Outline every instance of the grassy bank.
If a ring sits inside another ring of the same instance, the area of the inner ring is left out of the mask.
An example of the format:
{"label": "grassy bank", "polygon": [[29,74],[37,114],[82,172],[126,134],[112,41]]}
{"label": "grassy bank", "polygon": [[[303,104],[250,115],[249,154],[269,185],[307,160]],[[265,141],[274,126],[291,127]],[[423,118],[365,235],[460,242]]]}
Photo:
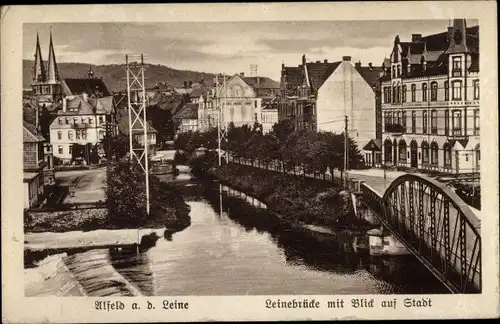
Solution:
{"label": "grassy bank", "polygon": [[190,225],[189,207],[174,185],[160,181],[156,176],[149,176],[150,200],[150,214],[146,214],[146,196],[144,172],[126,158],[109,164],[106,173],[106,203],[93,206],[72,205],[58,204],[49,208],[37,210],[30,210],[25,212],[24,228],[25,232],[49,232],[88,231],[102,229],[117,229],[152,228],[165,227],[172,231],[182,230]]}
{"label": "grassy bank", "polygon": [[264,202],[270,210],[280,214],[284,221],[294,224],[310,224],[328,227],[336,230],[350,228],[364,224],[355,217],[350,195],[340,187],[332,187],[332,182],[283,174],[243,165],[231,163],[219,168],[211,168],[207,170],[207,174],[223,181],[237,189],[246,192]]}

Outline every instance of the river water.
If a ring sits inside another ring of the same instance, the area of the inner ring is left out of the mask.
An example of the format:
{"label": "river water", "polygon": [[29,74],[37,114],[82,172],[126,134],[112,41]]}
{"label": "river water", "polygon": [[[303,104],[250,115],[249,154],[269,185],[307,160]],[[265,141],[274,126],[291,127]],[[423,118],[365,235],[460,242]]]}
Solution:
{"label": "river water", "polygon": [[[183,231],[171,235],[167,233],[151,248],[138,254],[135,249],[99,249],[71,255],[60,255],[59,261],[33,268],[24,270],[27,276],[26,295],[75,295],[82,294],[94,296],[127,295],[173,296],[190,295],[311,294],[395,294],[442,293],[446,292],[442,286],[414,257],[394,257],[388,258],[370,257],[366,250],[355,249],[353,234],[346,234],[333,236],[316,234],[307,230],[299,231],[279,223],[260,202],[243,197],[235,191],[221,190],[219,183],[202,184],[181,173],[178,177],[185,198],[191,209],[191,225]],[[56,284],[63,280],[66,284],[65,290]],[[49,275],[41,276],[41,272],[47,273],[54,272]],[[72,280],[74,285],[66,283]]]}

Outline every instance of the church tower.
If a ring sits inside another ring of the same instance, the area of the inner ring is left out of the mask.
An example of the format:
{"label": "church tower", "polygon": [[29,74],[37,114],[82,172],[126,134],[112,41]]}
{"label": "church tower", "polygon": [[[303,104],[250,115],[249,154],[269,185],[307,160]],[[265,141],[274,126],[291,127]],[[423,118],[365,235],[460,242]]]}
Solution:
{"label": "church tower", "polygon": [[38,106],[43,107],[41,106],[49,107],[61,101],[62,99],[61,83],[56,61],[52,37],[52,31],[50,31],[49,52],[47,70],[45,68],[45,64],[42,57],[38,34],[37,35],[37,40],[35,52],[35,63],[32,87]]}

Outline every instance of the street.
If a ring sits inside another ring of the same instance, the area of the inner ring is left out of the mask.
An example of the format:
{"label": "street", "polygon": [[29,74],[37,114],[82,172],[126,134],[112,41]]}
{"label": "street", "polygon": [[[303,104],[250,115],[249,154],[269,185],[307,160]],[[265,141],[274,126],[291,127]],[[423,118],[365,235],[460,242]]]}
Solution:
{"label": "street", "polygon": [[106,199],[105,194],[106,168],[98,168],[100,169],[86,170],[81,170],[58,172],[56,175],[57,183],[61,186],[68,186],[69,192],[63,202],[72,204],[77,203],[85,203],[103,201]]}

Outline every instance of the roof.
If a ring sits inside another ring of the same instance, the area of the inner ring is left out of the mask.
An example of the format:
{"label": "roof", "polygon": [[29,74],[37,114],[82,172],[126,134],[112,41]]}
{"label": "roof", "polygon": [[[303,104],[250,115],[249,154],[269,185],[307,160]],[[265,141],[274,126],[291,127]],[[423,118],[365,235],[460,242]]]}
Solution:
{"label": "roof", "polygon": [[204,97],[209,90],[210,92],[210,89],[206,88],[194,88],[189,95],[191,99],[192,98],[198,98],[203,95]]}
{"label": "roof", "polygon": [[279,89],[280,87],[279,83],[275,81],[268,77],[243,77],[244,81],[249,84],[252,88],[257,89]]}
{"label": "roof", "polygon": [[113,105],[113,96],[105,96],[107,97],[97,98],[89,98],[88,101],[90,105],[94,108],[95,108],[96,113],[102,113],[109,114],[113,113],[114,108]]}
{"label": "roof", "polygon": [[[121,110],[117,111],[116,118],[118,122],[118,128],[120,132],[126,135],[129,135],[129,125],[128,112],[124,109],[119,109]],[[134,126],[133,130],[133,134],[143,134],[143,130],[139,123],[135,123]],[[153,133],[157,133],[157,131],[148,121],[147,129],[147,133],[149,134]]]}
{"label": "roof", "polygon": [[322,62],[316,63],[306,63],[307,70],[311,87],[316,90],[318,90],[328,78],[335,70],[339,66],[341,62],[326,63]]}
{"label": "roof", "polygon": [[38,176],[39,176],[40,173],[38,172],[28,172],[24,171],[23,174],[23,182],[28,182],[32,180]]}
{"label": "roof", "polygon": [[103,80],[99,78],[68,78],[63,80],[63,82],[66,86],[70,93],[74,95],[78,95],[84,93],[91,95],[95,95],[99,97],[106,97],[111,95]]}
{"label": "roof", "polygon": [[29,123],[25,121],[23,121],[23,143],[36,143],[45,141],[45,138],[40,135],[35,126],[35,125]]}
{"label": "roof", "polygon": [[371,139],[363,148],[363,150],[368,151],[381,151],[382,149],[382,140],[380,139]]}
{"label": "roof", "polygon": [[56,115],[63,116],[83,115],[104,114],[112,114],[114,110],[113,96],[109,96],[101,98],[89,98],[86,100],[81,96],[74,96],[76,97],[67,100],[66,107],[66,111],[59,110]]}
{"label": "roof", "polygon": [[198,104],[194,103],[187,103],[178,111],[174,117],[174,118],[179,119],[197,119],[198,117]]}
{"label": "roof", "polygon": [[302,82],[302,75],[303,77],[302,68],[300,67],[284,67],[282,73],[282,74],[285,78],[284,83],[285,81],[285,86],[287,90],[294,90],[301,86]]}
{"label": "roof", "polygon": [[367,66],[363,66],[356,69],[370,86],[374,86],[375,84],[380,78],[383,71],[382,67],[377,67],[373,66],[371,67]]}

